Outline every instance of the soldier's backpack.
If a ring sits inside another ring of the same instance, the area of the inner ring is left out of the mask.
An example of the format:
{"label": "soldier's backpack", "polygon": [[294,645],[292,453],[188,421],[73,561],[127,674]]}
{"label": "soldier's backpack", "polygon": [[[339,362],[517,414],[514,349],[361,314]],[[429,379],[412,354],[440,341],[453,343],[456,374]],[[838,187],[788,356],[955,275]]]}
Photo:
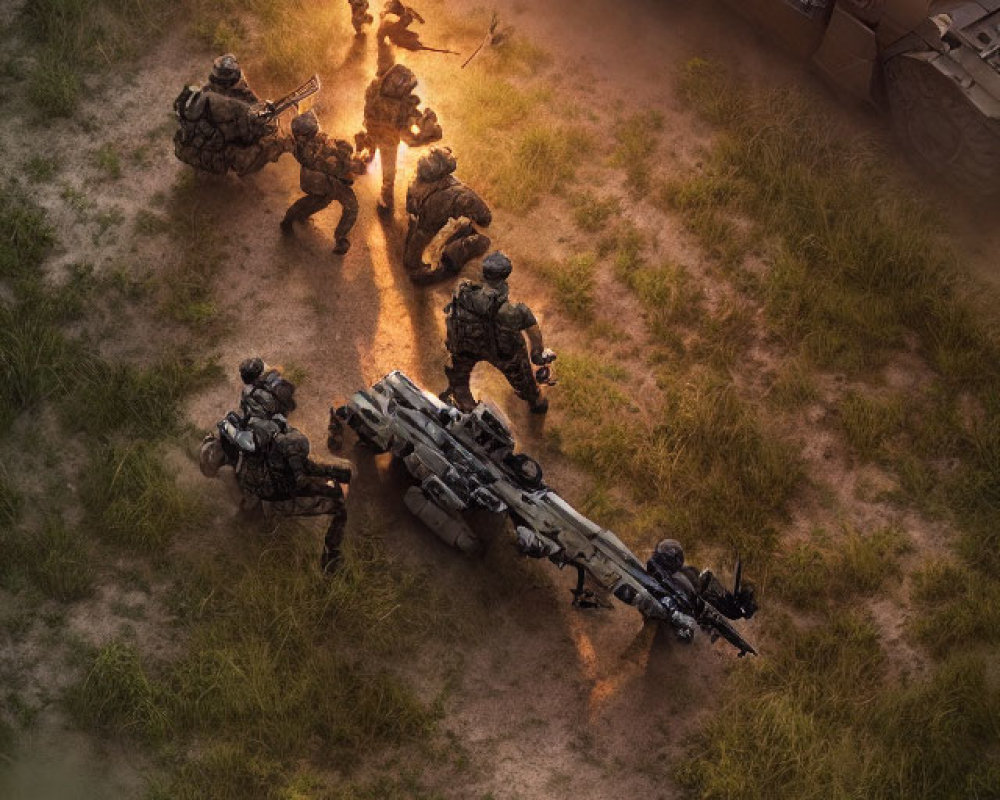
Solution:
{"label": "soldier's backpack", "polygon": [[444,309],[446,316],[446,344],[450,352],[479,354],[495,357],[498,351],[497,330],[497,313],[505,298],[498,293],[486,292],[481,284],[465,280],[460,283],[450,302]]}
{"label": "soldier's backpack", "polygon": [[246,417],[270,417],[277,413],[287,417],[296,407],[294,396],[296,386],[276,369],[271,369],[264,373],[250,386],[244,389],[241,398],[241,409]]}

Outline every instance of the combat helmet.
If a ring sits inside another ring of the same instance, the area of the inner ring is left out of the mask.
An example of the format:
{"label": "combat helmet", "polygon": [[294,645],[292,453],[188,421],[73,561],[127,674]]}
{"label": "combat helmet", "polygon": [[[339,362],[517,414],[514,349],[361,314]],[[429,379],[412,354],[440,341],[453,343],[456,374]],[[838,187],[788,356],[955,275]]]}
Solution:
{"label": "combat helmet", "polygon": [[236,58],[231,52],[220,56],[214,60],[212,71],[209,77],[209,82],[225,87],[230,87],[239,82],[242,77],[242,71]]}
{"label": "combat helmet", "polygon": [[312,109],[293,118],[291,122],[291,132],[294,137],[299,138],[299,137],[310,138],[319,133],[320,125],[317,117]]}
{"label": "combat helmet", "polygon": [[417,173],[420,180],[428,183],[436,181],[454,172],[457,167],[457,161],[448,147],[435,147],[419,159],[417,166]]}
{"label": "combat helmet", "polygon": [[666,569],[671,572],[675,572],[684,566],[684,552],[682,546],[677,540],[671,539],[663,539],[656,546],[653,558],[657,563]]}
{"label": "combat helmet", "polygon": [[407,97],[419,83],[411,69],[401,64],[394,64],[386,73],[382,80],[380,92],[384,96],[396,99],[402,99]]}
{"label": "combat helmet", "polygon": [[264,361],[259,357],[254,357],[244,360],[239,367],[239,373],[242,381],[246,384],[251,384],[258,379],[264,370]]}
{"label": "combat helmet", "polygon": [[505,280],[512,273],[512,264],[509,258],[501,251],[495,251],[485,257],[482,264],[483,278],[489,282],[497,282]]}

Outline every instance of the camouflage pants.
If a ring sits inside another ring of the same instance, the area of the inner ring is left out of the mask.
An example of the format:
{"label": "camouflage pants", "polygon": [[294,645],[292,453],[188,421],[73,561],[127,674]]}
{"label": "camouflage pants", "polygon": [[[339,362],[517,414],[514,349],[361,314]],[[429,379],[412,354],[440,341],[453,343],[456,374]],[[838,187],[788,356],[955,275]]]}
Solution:
{"label": "camouflage pants", "polygon": [[445,392],[453,397],[456,407],[465,412],[473,411],[476,403],[470,389],[470,377],[475,366],[482,361],[486,361],[503,373],[518,397],[533,405],[539,401],[542,393],[535,380],[533,370],[526,348],[522,347],[517,353],[505,359],[495,359],[485,356],[467,353],[451,353],[452,364],[444,370],[450,384]]}
{"label": "camouflage pants", "polygon": [[339,485],[328,483],[321,479],[315,479],[315,488],[286,500],[262,501],[265,515],[300,516],[330,516],[330,522],[324,538],[324,553],[338,552],[343,539],[347,519],[347,515],[343,492]]}
{"label": "camouflage pants", "polygon": [[307,194],[295,202],[286,212],[283,223],[304,222],[314,214],[328,206],[335,201],[342,206],[342,214],[334,232],[335,241],[346,239],[356,222],[359,211],[359,204],[353,188],[348,184],[338,181],[331,181],[332,192],[323,195]]}
{"label": "camouflage pants", "polygon": [[400,136],[378,135],[373,135],[375,148],[380,155],[382,179],[380,202],[384,207],[391,208],[394,204],[394,189],[397,166],[397,156],[400,140]]}

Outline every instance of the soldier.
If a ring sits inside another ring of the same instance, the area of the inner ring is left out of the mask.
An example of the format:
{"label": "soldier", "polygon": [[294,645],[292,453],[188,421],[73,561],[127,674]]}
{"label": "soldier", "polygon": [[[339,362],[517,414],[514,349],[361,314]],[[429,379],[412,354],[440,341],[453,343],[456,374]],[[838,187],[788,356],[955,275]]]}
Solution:
{"label": "soldier", "polygon": [[201,471],[208,477],[215,477],[222,466],[229,465],[235,469],[237,482],[244,496],[244,508],[259,504],[266,515],[307,516],[330,516],[330,521],[325,535],[320,568],[327,573],[335,571],[340,559],[340,550],[347,518],[342,485],[351,480],[351,464],[340,458],[337,464],[322,464],[309,459],[310,445],[308,439],[279,413],[269,418],[252,417],[237,427],[233,424],[235,415],[230,413],[219,425],[220,435],[210,434],[203,442],[200,457]]}
{"label": "soldier", "polygon": [[255,93],[250,89],[234,56],[227,54],[216,59],[208,83],[201,88],[185,87],[173,104],[179,127],[174,137],[175,153],[178,159],[198,169],[216,174],[224,174],[232,169],[241,177],[259,170],[291,149],[291,139],[280,134],[276,120],[254,113],[253,105],[261,103]]}
{"label": "soldier", "polygon": [[[484,254],[490,246],[490,239],[476,230],[475,225],[487,227],[491,224],[491,210],[476,193],[453,176],[457,163],[450,149],[435,147],[418,161],[416,176],[407,191],[406,208],[409,215],[409,223],[404,252],[404,265],[413,281],[420,283],[427,283],[457,274],[468,261]],[[424,263],[425,249],[449,223],[450,227],[444,236],[445,242],[435,265]]]}
{"label": "soldier", "polygon": [[382,187],[377,209],[383,213],[391,212],[394,204],[394,190],[397,150],[401,141],[412,147],[422,146],[441,139],[442,131],[435,113],[429,109],[419,110],[420,98],[412,92],[418,84],[412,71],[403,65],[395,64],[378,73],[366,90],[364,112],[364,131],[356,137],[359,148],[371,153],[377,150],[381,153]]}
{"label": "soldier", "polygon": [[668,579],[687,595],[691,607],[700,611],[706,601],[729,619],[750,619],[757,610],[754,587],[748,583],[741,587],[738,579],[734,592],[727,591],[710,570],[698,571],[694,566],[685,563],[684,551],[679,542],[673,539],[664,539],[659,542],[647,564],[647,570],[656,580],[663,582]]}
{"label": "soldier", "polygon": [[283,376],[280,367],[268,368],[260,357],[254,357],[245,360],[240,364],[239,371],[244,387],[241,393],[240,406],[244,419],[248,420],[253,417],[269,418],[275,414],[280,414],[286,417],[297,407],[294,397],[295,387],[293,383]]}
{"label": "soldier", "polygon": [[[444,370],[450,385],[439,397],[448,403],[453,397],[455,406],[466,413],[476,406],[469,384],[472,371],[477,363],[485,360],[501,371],[520,398],[528,402],[532,413],[543,414],[548,410],[548,401],[543,396],[532,370],[532,364],[545,365],[555,360],[555,353],[543,346],[542,335],[534,314],[525,304],[509,302],[507,280],[512,270],[511,262],[503,252],[495,251],[483,260],[483,285],[464,280],[454,294],[451,303],[445,307],[447,332],[446,346],[451,356],[451,365]],[[531,346],[530,357],[524,341],[525,334]]]}
{"label": "soldier", "polygon": [[333,252],[339,255],[347,253],[351,244],[348,235],[357,220],[359,205],[352,187],[353,179],[366,171],[367,163],[354,156],[352,146],[345,141],[332,139],[320,130],[319,122],[313,110],[294,117],[291,124],[295,157],[301,166],[300,187],[305,194],[289,208],[280,224],[283,233],[290,234],[294,222],[304,223],[309,217],[336,201],[342,206],[342,213],[334,233],[335,245]]}
{"label": "soldier", "polygon": [[369,6],[368,0],[347,0],[351,10],[351,21],[356,33],[356,37],[364,34],[363,29],[364,25],[373,23],[374,19],[371,13],[368,12]]}
{"label": "soldier", "polygon": [[260,102],[260,98],[250,88],[235,55],[228,53],[215,59],[208,81],[202,88],[202,91],[213,92],[240,100],[249,105]]}

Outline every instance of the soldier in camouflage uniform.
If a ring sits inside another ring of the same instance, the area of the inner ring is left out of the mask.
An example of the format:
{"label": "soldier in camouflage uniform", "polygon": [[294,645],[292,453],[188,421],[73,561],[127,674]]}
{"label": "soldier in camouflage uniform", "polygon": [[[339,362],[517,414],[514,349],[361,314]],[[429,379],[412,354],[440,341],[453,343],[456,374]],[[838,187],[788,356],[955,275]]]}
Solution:
{"label": "soldier in camouflage uniform", "polygon": [[374,19],[371,13],[368,12],[369,4],[368,0],[347,0],[351,9],[351,21],[357,36],[361,36],[364,32],[363,29],[364,25],[373,23]]}
{"label": "soldier in camouflage uniform", "polygon": [[[457,163],[449,148],[435,147],[418,161],[416,176],[407,190],[406,208],[410,218],[404,252],[404,265],[414,283],[428,283],[457,274],[467,262],[484,254],[490,246],[490,239],[476,230],[476,226],[488,227],[492,220],[490,209],[475,191],[461,183],[453,174]],[[446,240],[435,265],[424,263],[425,249],[449,225],[442,237]]]}
{"label": "soldier in camouflage uniform", "polygon": [[295,385],[283,376],[280,368],[268,368],[260,357],[245,359],[240,365],[239,372],[244,385],[241,393],[240,406],[244,419],[248,420],[253,417],[269,418],[276,414],[280,414],[286,417],[297,407],[294,397]]}
{"label": "soldier in camouflage uniform", "polygon": [[[444,370],[450,384],[440,397],[447,402],[452,401],[463,412],[471,412],[476,405],[469,384],[472,371],[478,362],[487,361],[502,372],[518,396],[528,402],[532,412],[542,414],[548,410],[548,401],[543,396],[532,369],[532,363],[541,366],[555,360],[555,354],[543,346],[542,335],[534,314],[525,304],[509,302],[507,280],[512,269],[511,262],[502,252],[493,252],[483,260],[483,285],[464,280],[454,294],[451,303],[445,307],[447,331],[446,345],[451,357],[451,365]],[[525,334],[531,346],[530,356],[524,340]]]}
{"label": "soldier in camouflage uniform", "polygon": [[231,425],[235,416],[231,413],[219,426],[220,432],[228,422],[234,436],[226,440],[215,434],[208,435],[203,442],[200,455],[201,471],[208,477],[216,477],[222,465],[235,468],[237,482],[244,496],[243,508],[260,505],[266,515],[309,516],[330,516],[330,522],[325,535],[320,568],[329,573],[337,567],[347,517],[342,484],[350,483],[352,466],[346,460],[338,459],[338,464],[320,464],[309,458],[310,446],[308,439],[279,413],[269,417],[253,417],[241,422],[238,429]]}
{"label": "soldier in camouflage uniform", "polygon": [[442,132],[435,113],[429,109],[419,110],[420,98],[412,92],[417,87],[417,79],[409,68],[400,64],[394,64],[379,73],[366,90],[364,112],[364,131],[355,137],[359,147],[372,154],[377,150],[381,154],[382,186],[378,207],[380,212],[389,212],[393,207],[397,152],[401,141],[414,148],[440,140]]}
{"label": "soldier in camouflage uniform", "polygon": [[282,232],[291,234],[293,222],[304,223],[309,217],[336,201],[342,206],[342,214],[334,233],[335,245],[333,253],[345,254],[351,245],[348,236],[357,219],[359,207],[352,185],[355,177],[364,174],[368,164],[354,156],[352,146],[345,141],[332,139],[321,131],[317,116],[310,111],[294,117],[291,127],[295,144],[294,155],[301,165],[300,187],[305,194],[290,207],[280,225]]}
{"label": "soldier in camouflage uniform", "polygon": [[291,149],[290,138],[280,135],[277,122],[257,117],[252,107],[261,102],[248,85],[234,56],[227,54],[216,59],[208,82],[200,89],[187,86],[175,100],[174,107],[179,126],[174,138],[175,154],[179,160],[206,172],[222,174],[232,170],[242,177],[258,170]]}

